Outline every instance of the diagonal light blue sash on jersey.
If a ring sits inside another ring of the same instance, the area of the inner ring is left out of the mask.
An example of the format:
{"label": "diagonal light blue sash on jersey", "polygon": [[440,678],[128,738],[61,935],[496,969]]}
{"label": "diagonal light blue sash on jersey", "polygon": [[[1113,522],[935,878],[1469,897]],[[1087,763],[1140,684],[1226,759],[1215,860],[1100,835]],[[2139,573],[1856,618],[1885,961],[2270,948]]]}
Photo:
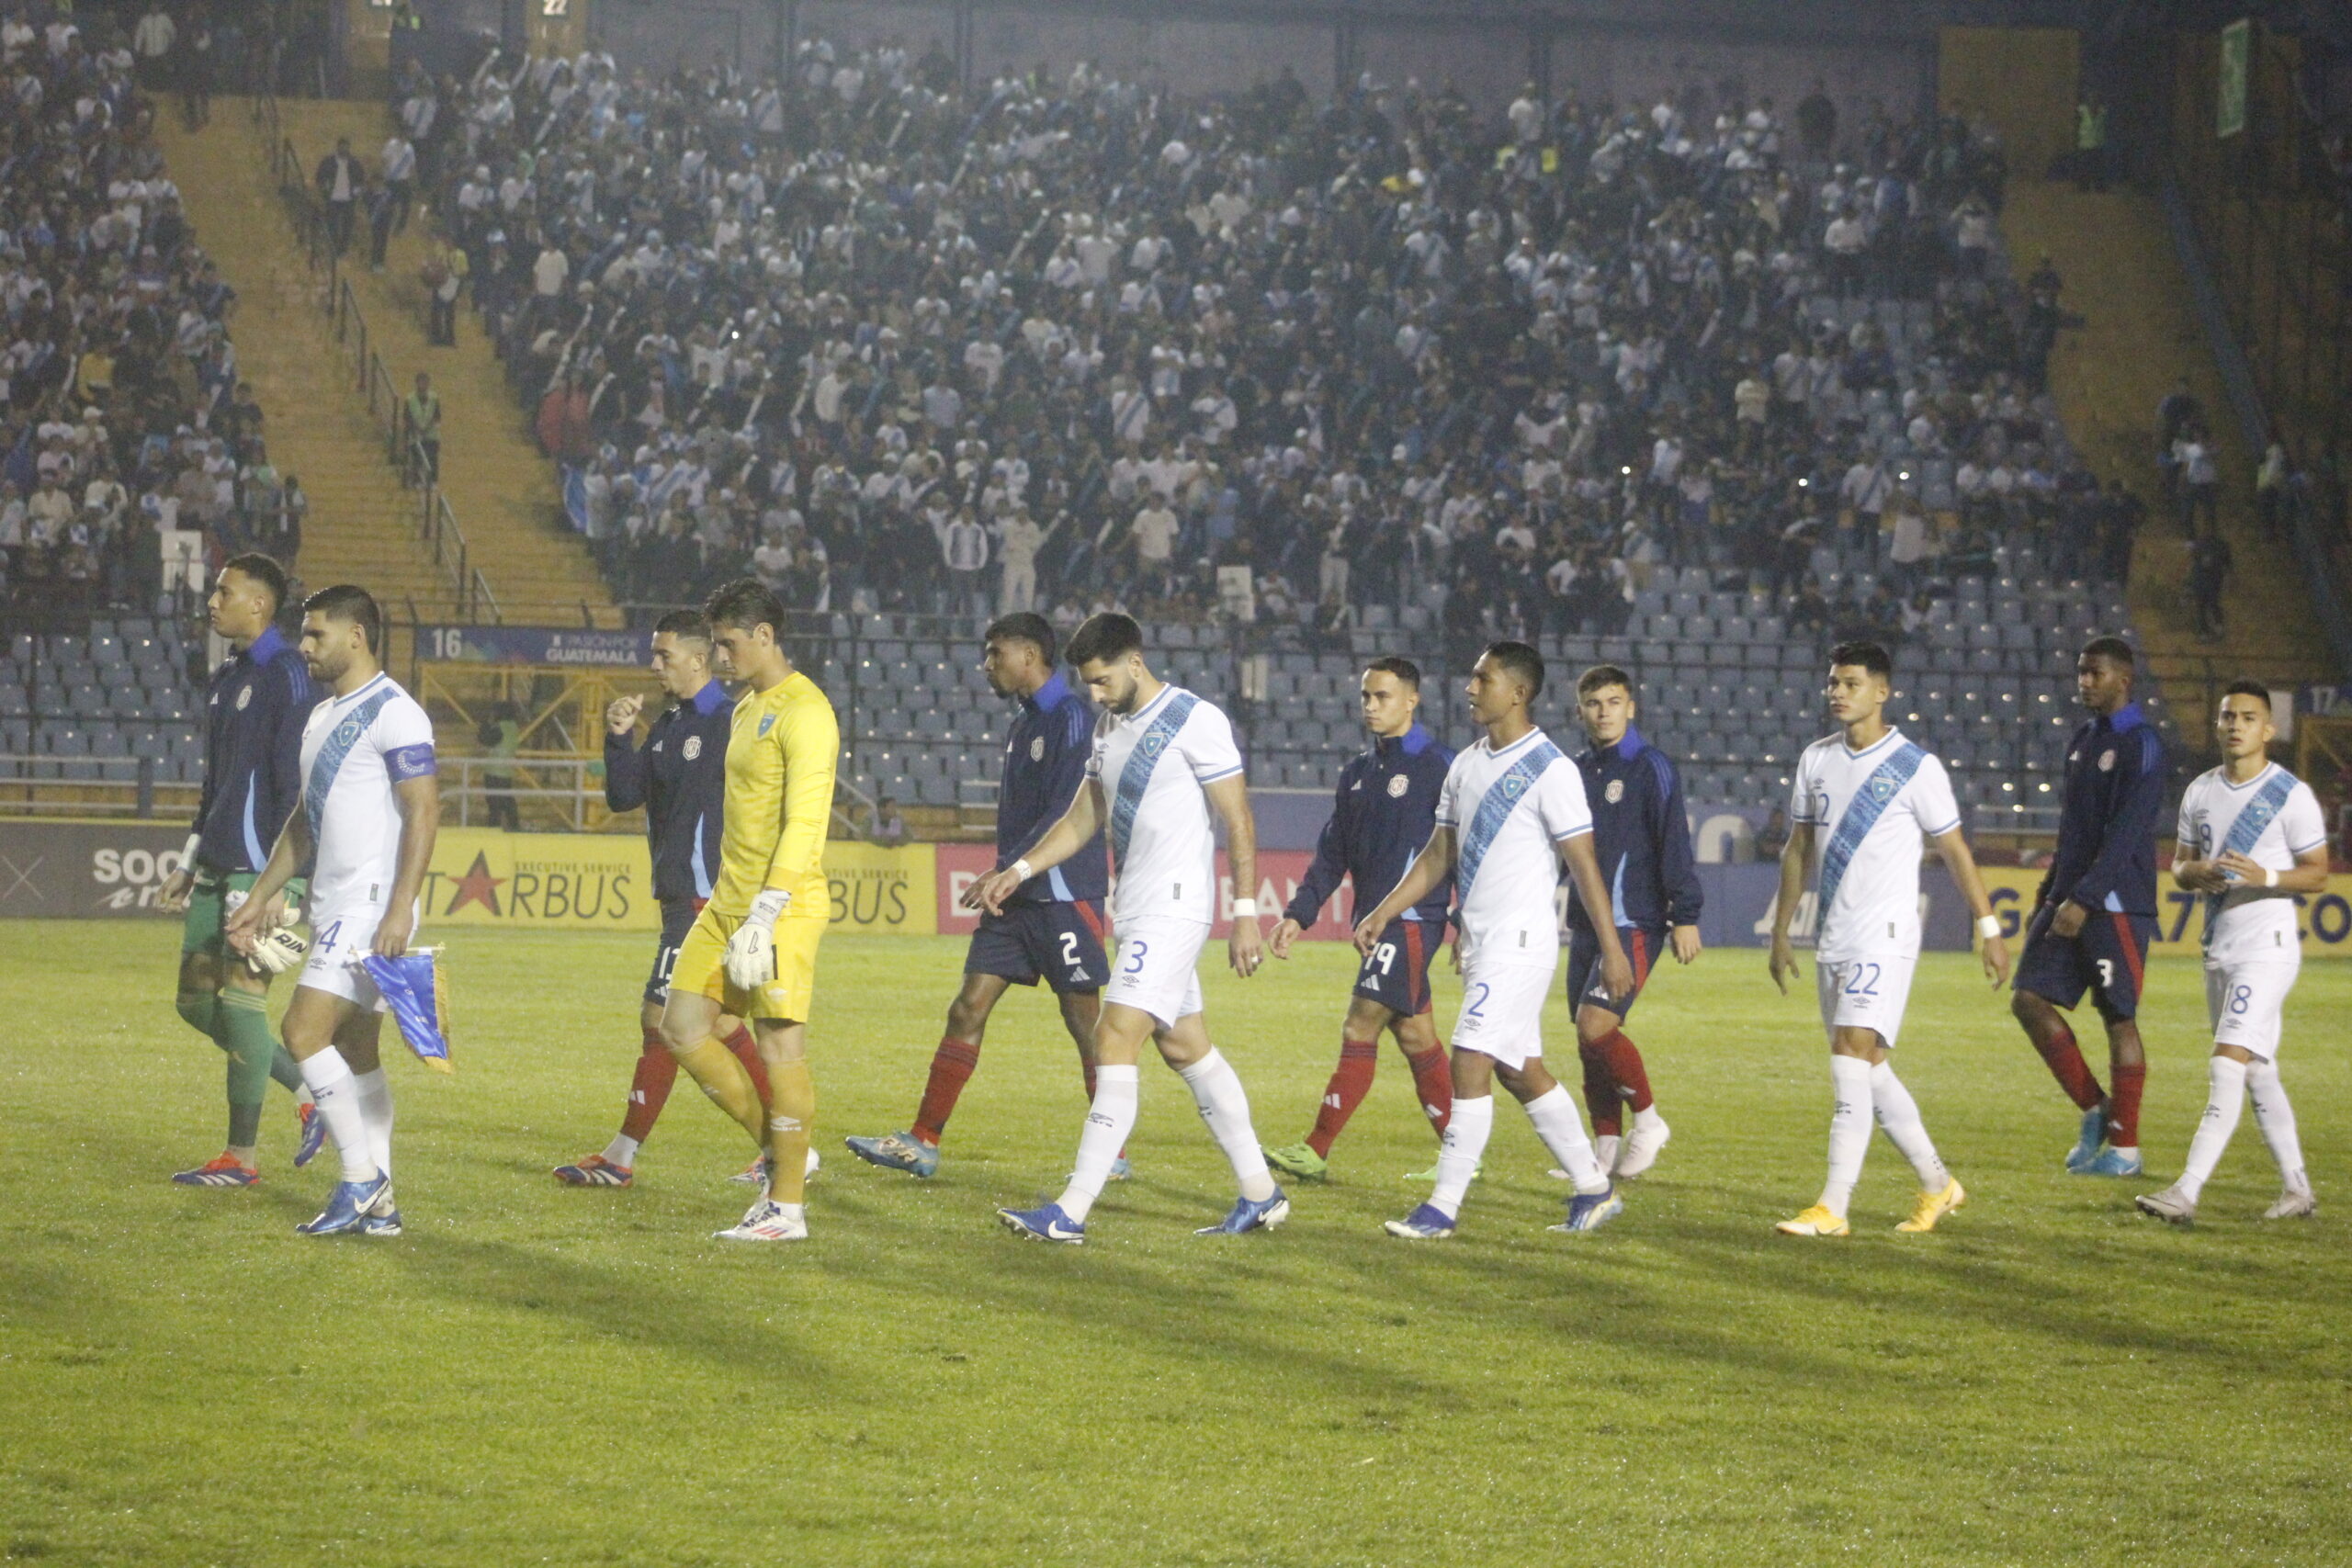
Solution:
{"label": "diagonal light blue sash on jersey", "polygon": [[375,694],[337,722],[314,760],[305,791],[304,806],[314,854],[319,848],[323,812],[329,793],[342,765],[371,723],[396,693],[388,682],[386,688]]}
{"label": "diagonal light blue sash on jersey", "polygon": [[[2256,843],[2283,808],[2298,780],[2285,769],[2278,769],[2239,812],[2217,854],[2233,852],[2249,856]],[[2210,943],[2227,895],[2207,895],[2204,939]]]}
{"label": "diagonal light blue sash on jersey", "polygon": [[1466,900],[1480,866],[1494,840],[1514,809],[1551,762],[1564,760],[1563,754],[1548,738],[1543,738],[1487,788],[1474,812],[1458,851],[1455,875],[1458,901]]}
{"label": "diagonal light blue sash on jersey", "polygon": [[1816,898],[1817,922],[1826,918],[1852,858],[1884,811],[1917,773],[1928,755],[1922,747],[1906,740],[1872,772],[1848,804],[1824,852]]}
{"label": "diagonal light blue sash on jersey", "polygon": [[1117,782],[1111,814],[1111,843],[1120,863],[1124,868],[1135,818],[1159,760],[1182,727],[1200,699],[1193,693],[1177,689],[1165,708],[1151,721],[1131,752]]}

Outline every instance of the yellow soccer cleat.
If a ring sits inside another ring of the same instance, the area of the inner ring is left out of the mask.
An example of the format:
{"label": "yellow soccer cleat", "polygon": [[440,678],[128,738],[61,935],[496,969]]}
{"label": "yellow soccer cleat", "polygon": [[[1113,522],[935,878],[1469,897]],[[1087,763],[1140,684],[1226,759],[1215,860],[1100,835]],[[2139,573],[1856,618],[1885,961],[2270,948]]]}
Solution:
{"label": "yellow soccer cleat", "polygon": [[1899,1232],[1915,1234],[1933,1231],[1941,1217],[1961,1208],[1966,1201],[1966,1193],[1956,1179],[1951,1179],[1939,1193],[1920,1192],[1911,1218],[1898,1224],[1894,1228]]}
{"label": "yellow soccer cleat", "polygon": [[1825,1237],[1845,1236],[1849,1234],[1849,1225],[1845,1218],[1817,1202],[1795,1217],[1777,1223],[1775,1229],[1781,1234],[1802,1236]]}

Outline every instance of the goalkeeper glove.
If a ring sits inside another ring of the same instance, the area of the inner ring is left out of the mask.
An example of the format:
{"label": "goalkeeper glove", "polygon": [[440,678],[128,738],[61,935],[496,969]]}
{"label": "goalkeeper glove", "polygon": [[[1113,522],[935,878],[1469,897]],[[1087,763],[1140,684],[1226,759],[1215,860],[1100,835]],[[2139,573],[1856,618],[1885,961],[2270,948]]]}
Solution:
{"label": "goalkeeper glove", "polygon": [[301,965],[307,954],[309,943],[291,928],[280,927],[257,944],[248,961],[256,974],[275,976]]}
{"label": "goalkeeper glove", "polygon": [[774,933],[775,923],[789,906],[790,893],[778,889],[765,889],[756,897],[746,917],[727,945],[723,966],[728,982],[741,991],[754,991],[774,982],[777,975]]}

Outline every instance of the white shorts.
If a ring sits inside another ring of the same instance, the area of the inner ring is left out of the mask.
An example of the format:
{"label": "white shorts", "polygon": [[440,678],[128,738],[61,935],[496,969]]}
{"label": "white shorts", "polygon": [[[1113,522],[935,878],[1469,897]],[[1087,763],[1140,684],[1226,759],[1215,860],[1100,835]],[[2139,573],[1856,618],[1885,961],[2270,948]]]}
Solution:
{"label": "white shorts", "polygon": [[1449,1042],[1455,1051],[1472,1050],[1512,1069],[1543,1056],[1542,1020],[1557,966],[1555,954],[1552,964],[1466,962],[1463,975],[1463,1004]]}
{"label": "white shorts", "polygon": [[311,942],[305,964],[297,979],[298,986],[323,991],[356,1004],[362,1010],[383,1013],[389,1007],[359,962],[370,952],[384,909],[379,906],[363,905],[338,911],[311,910]]}
{"label": "white shorts", "polygon": [[1117,947],[1103,1000],[1142,1010],[1165,1027],[1204,1010],[1204,998],[1197,974],[1197,960],[1211,933],[1210,924],[1173,917],[1146,915],[1118,922],[1114,934]]}
{"label": "white shorts", "polygon": [[2265,1060],[2274,1060],[2281,1039],[2283,1005],[2300,973],[2301,950],[2290,947],[2284,953],[2218,964],[2209,963],[2204,972],[2215,1043],[2237,1046]]}
{"label": "white shorts", "polygon": [[1915,954],[1879,955],[1837,962],[1816,962],[1817,984],[1824,1030],[1832,1035],[1841,1027],[1874,1030],[1889,1050],[1896,1046],[1918,957]]}

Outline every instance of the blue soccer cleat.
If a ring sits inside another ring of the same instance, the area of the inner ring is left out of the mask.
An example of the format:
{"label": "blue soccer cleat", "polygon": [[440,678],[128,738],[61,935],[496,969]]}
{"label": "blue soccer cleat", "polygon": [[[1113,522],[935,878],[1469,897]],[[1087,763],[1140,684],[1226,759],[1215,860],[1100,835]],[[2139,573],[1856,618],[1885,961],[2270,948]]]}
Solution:
{"label": "blue soccer cleat", "polygon": [[1085,1238],[1085,1224],[1069,1218],[1057,1203],[1049,1203],[1039,1208],[1024,1211],[1000,1209],[997,1213],[1001,1223],[1015,1235],[1033,1241],[1081,1245]]}
{"label": "blue soccer cleat", "polygon": [[577,1162],[553,1168],[551,1174],[560,1183],[572,1187],[607,1187],[625,1188],[632,1185],[634,1169],[609,1162],[600,1153],[589,1155]]}
{"label": "blue soccer cleat", "polygon": [[300,1135],[292,1164],[297,1168],[304,1168],[315,1158],[325,1144],[327,1133],[323,1117],[319,1114],[314,1102],[304,1102],[297,1107],[300,1120]]}
{"label": "blue soccer cleat", "polygon": [[324,1210],[312,1220],[298,1226],[298,1233],[311,1235],[337,1235],[359,1229],[372,1212],[380,1205],[390,1211],[390,1180],[379,1173],[367,1181],[338,1181]]}
{"label": "blue soccer cleat", "polygon": [[1442,1239],[1454,1235],[1455,1221],[1432,1204],[1424,1202],[1404,1219],[1385,1222],[1385,1228],[1389,1235],[1401,1238],[1418,1240]]}
{"label": "blue soccer cleat", "polygon": [[371,1213],[360,1223],[359,1235],[371,1237],[397,1237],[403,1234],[401,1218],[396,1207],[383,1209],[382,1213]]}
{"label": "blue soccer cleat", "polygon": [[1289,1217],[1290,1206],[1286,1196],[1278,1186],[1269,1199],[1261,1201],[1239,1198],[1226,1218],[1216,1225],[1196,1229],[1196,1235],[1238,1235],[1261,1228],[1270,1228],[1279,1224]]}
{"label": "blue soccer cleat", "polygon": [[2073,1168],[2073,1174],[2099,1177],[2137,1177],[2143,1173],[2143,1159],[2137,1148],[2129,1150],[2109,1146],[2086,1164]]}
{"label": "blue soccer cleat", "polygon": [[262,1179],[257,1170],[245,1167],[232,1155],[225,1152],[204,1166],[175,1173],[171,1179],[174,1184],[190,1187],[215,1188],[243,1188],[258,1184]]}
{"label": "blue soccer cleat", "polygon": [[845,1137],[844,1145],[860,1158],[882,1168],[902,1171],[922,1180],[934,1176],[941,1159],[938,1148],[922,1141],[910,1132],[888,1134],[877,1137]]}
{"label": "blue soccer cleat", "polygon": [[2109,1122],[2106,1102],[2102,1102],[2082,1113],[2078,1144],[2066,1155],[2065,1167],[2071,1172],[2082,1174],[2098,1157],[2106,1139]]}
{"label": "blue soccer cleat", "polygon": [[1623,1211],[1624,1205],[1613,1184],[1600,1194],[1576,1194],[1568,1200],[1566,1218],[1564,1223],[1548,1228],[1554,1231],[1567,1234],[1583,1234],[1597,1229]]}

